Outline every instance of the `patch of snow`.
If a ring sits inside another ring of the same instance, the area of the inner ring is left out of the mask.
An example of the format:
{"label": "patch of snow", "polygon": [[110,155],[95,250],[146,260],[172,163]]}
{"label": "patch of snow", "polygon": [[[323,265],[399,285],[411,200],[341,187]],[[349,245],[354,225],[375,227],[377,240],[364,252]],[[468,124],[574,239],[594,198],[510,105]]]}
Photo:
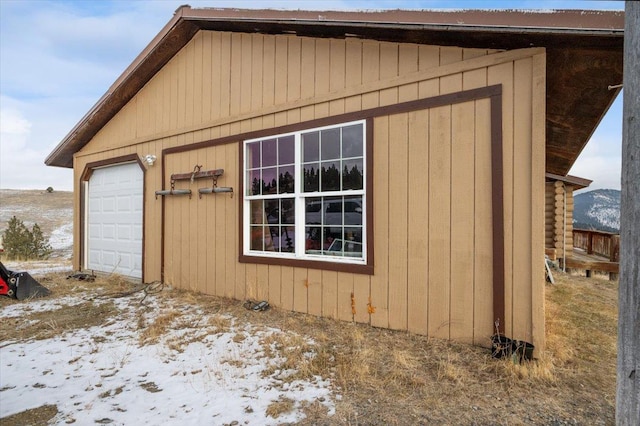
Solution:
{"label": "patch of snow", "polygon": [[[266,372],[282,360],[265,355],[262,339],[274,334],[288,333],[278,329],[254,326],[230,320],[230,327],[216,334],[211,333],[189,344],[194,334],[203,331],[196,327],[184,327],[166,332],[158,343],[140,346],[138,322],[141,306],[126,299],[111,299],[121,312],[106,325],[71,331],[51,339],[5,343],[0,364],[0,418],[46,404],[55,404],[60,412],[52,421],[56,424],[71,423],[82,424],[107,423],[120,425],[247,424],[269,425],[295,422],[304,418],[300,409],[303,405],[319,401],[333,414],[335,397],[331,392],[331,383],[318,376],[310,380],[284,381],[285,371]],[[64,303],[71,305],[83,302],[83,298],[66,297],[54,303],[45,299],[3,308],[0,317],[20,315],[20,306],[29,306],[31,310],[54,309]],[[294,409],[275,418],[266,415],[269,405],[284,398],[294,401]],[[147,305],[155,308],[143,314],[151,321],[166,309],[176,309],[158,303],[157,298],[149,296]],[[181,312],[180,320],[190,324],[199,324],[203,313],[186,306]],[[177,339],[184,342],[179,350],[172,349],[168,342]]]}
{"label": "patch of snow", "polygon": [[57,272],[72,272],[72,266],[70,261],[66,259],[57,259],[50,261],[45,260],[39,261],[4,261],[3,264],[9,270],[15,272],[27,272],[33,275],[42,275]]}
{"label": "patch of snow", "polygon": [[60,250],[69,248],[73,246],[73,223],[68,223],[53,230],[49,239],[49,243],[54,250]]}
{"label": "patch of snow", "polygon": [[586,215],[597,220],[601,224],[613,228],[620,229],[620,210],[616,208],[609,207],[605,207],[604,205],[595,204],[587,211]]}

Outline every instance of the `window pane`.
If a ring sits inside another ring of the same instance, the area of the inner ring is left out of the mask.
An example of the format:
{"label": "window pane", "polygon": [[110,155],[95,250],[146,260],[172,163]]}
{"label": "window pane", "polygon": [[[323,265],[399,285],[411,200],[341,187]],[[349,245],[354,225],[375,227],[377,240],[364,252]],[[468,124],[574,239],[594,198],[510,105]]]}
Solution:
{"label": "window pane", "polygon": [[295,169],[293,165],[291,166],[279,167],[279,194],[286,193],[293,193],[295,188],[294,183],[294,177]]}
{"label": "window pane", "polygon": [[317,192],[320,190],[319,183],[319,163],[312,163],[310,164],[305,164],[303,168],[304,172],[304,192]]}
{"label": "window pane", "polygon": [[302,144],[303,158],[303,162],[319,161],[319,132],[310,132],[302,135]]}
{"label": "window pane", "polygon": [[292,135],[278,139],[278,164],[282,165],[285,164],[294,164],[294,136]]}
{"label": "window pane", "polygon": [[321,224],[322,222],[323,211],[322,208],[322,199],[319,197],[314,197],[305,199],[305,210],[306,214],[305,223],[308,224]]}
{"label": "window pane", "polygon": [[264,227],[264,251],[279,251],[279,226],[275,225],[271,225],[273,226],[268,226]]}
{"label": "window pane", "polygon": [[291,225],[295,224],[295,204],[294,199],[282,199],[280,202],[280,224],[286,224]]}
{"label": "window pane", "polygon": [[327,160],[336,159],[340,158],[340,129],[338,128],[333,129],[323,130],[321,133],[321,160]]}
{"label": "window pane", "polygon": [[340,251],[342,242],[342,228],[338,227],[323,227],[323,250],[328,251]]}
{"label": "window pane", "polygon": [[251,226],[251,233],[250,250],[257,250],[262,251],[263,249],[263,226]]}
{"label": "window pane", "polygon": [[336,191],[340,190],[340,185],[341,181],[340,174],[340,165],[339,161],[335,162],[323,162],[322,164],[321,185],[322,191]]}
{"label": "window pane", "polygon": [[362,197],[344,197],[344,225],[362,225],[363,221],[362,220],[363,211],[362,204]]}
{"label": "window pane", "polygon": [[342,202],[343,197],[324,197],[323,208],[324,213],[323,224],[328,225],[335,225],[342,226],[343,222],[342,209],[343,200]]}
{"label": "window pane", "polygon": [[282,226],[280,234],[280,252],[295,252],[295,228],[292,226]]}
{"label": "window pane", "polygon": [[252,170],[247,172],[247,180],[246,187],[247,195],[260,195],[261,193],[262,183],[260,169]]}
{"label": "window pane", "polygon": [[277,143],[276,139],[270,139],[262,141],[262,167],[269,166],[275,166],[277,163]]}
{"label": "window pane", "polygon": [[356,125],[348,126],[342,128],[342,158],[359,157],[363,156],[363,127],[361,123]]}
{"label": "window pane", "polygon": [[363,189],[363,177],[362,173],[363,167],[363,161],[360,159],[356,160],[349,160],[343,161],[342,180],[342,190],[352,190]]}
{"label": "window pane", "polygon": [[262,193],[263,195],[268,194],[277,194],[277,185],[276,178],[277,170],[274,166],[273,168],[266,168],[262,170],[262,176],[263,184]]}
{"label": "window pane", "polygon": [[264,223],[264,219],[263,202],[262,200],[252,200],[250,203],[251,208],[250,219],[250,224],[260,224]]}
{"label": "window pane", "polygon": [[260,167],[260,158],[261,160],[260,151],[260,142],[255,142],[247,144],[247,158],[246,163],[248,168],[256,168]]}
{"label": "window pane", "polygon": [[265,227],[265,251],[276,251],[276,252],[280,251],[280,227],[277,225],[272,225]]}
{"label": "window pane", "polygon": [[321,242],[322,236],[321,227],[317,226],[315,227],[306,227],[305,252],[305,253],[310,254],[320,254],[319,252],[322,246]]}
{"label": "window pane", "polygon": [[279,212],[279,200],[275,199],[276,200],[264,200],[264,211],[266,219],[268,224],[273,224],[277,225],[280,223]]}
{"label": "window pane", "polygon": [[[362,243],[362,227],[345,227],[344,230],[344,237],[345,241],[349,242]],[[351,250],[354,251],[361,251],[361,249],[359,250]],[[353,246],[357,248],[359,246]]]}

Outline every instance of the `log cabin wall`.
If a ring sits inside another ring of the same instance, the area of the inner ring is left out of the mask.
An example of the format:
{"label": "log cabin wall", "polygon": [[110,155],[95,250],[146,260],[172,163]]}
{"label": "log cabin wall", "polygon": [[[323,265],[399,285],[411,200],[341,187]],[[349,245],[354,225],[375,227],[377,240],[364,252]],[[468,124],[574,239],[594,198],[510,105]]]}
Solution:
{"label": "log cabin wall", "polygon": [[547,182],[545,188],[545,248],[556,248],[556,256],[559,258],[571,257],[573,250],[573,196],[574,186],[561,181],[555,181],[551,182]]}
{"label": "log cabin wall", "polygon": [[[263,299],[285,309],[486,345],[493,331],[492,306],[491,164],[490,153],[491,116],[488,99],[375,117],[373,127],[373,189],[374,275],[238,262],[241,193],[213,197],[171,198],[156,200],[153,191],[169,186],[169,175],[191,171],[196,163],[204,169],[225,168],[219,185],[240,188],[241,173],[239,159],[242,140],[228,141],[236,135],[492,85],[502,85],[502,114],[504,231],[505,331],[509,336],[533,342],[539,350],[544,347],[544,276],[540,266],[544,251],[544,186],[545,49],[537,48],[501,52],[497,51],[356,40],[318,39],[288,35],[268,35],[200,31],[85,147],[74,156],[75,184],[78,191],[86,164],[128,154],[157,154],[159,162],[145,171],[145,278],[148,282],[161,279],[177,287],[238,299]],[[189,150],[189,145],[227,137],[227,142]],[[164,149],[186,146],[183,152],[161,156]],[[74,267],[81,268],[81,253],[75,244]],[[81,216],[75,215],[75,238],[80,238]],[[76,213],[82,200],[76,196]],[[166,171],[163,182],[161,161]]]}

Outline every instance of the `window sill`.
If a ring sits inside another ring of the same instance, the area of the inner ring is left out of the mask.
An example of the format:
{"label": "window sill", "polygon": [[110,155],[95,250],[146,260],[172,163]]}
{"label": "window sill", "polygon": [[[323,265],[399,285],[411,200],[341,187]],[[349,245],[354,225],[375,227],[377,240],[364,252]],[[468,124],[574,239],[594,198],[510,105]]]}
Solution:
{"label": "window sill", "polygon": [[353,263],[306,259],[299,259],[276,257],[253,255],[247,255],[243,254],[239,256],[239,262],[244,263],[270,265],[294,267],[352,273],[357,274],[370,275],[374,275],[374,268],[372,264],[357,264]]}

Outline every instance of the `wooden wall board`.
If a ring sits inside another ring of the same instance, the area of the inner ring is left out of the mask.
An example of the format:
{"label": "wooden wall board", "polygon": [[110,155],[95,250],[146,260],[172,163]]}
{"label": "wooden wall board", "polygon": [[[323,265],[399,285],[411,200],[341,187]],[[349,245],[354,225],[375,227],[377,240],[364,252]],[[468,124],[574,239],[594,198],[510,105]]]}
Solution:
{"label": "wooden wall board", "polygon": [[502,133],[503,143],[503,178],[504,182],[503,189],[504,227],[505,255],[504,261],[505,279],[505,318],[500,319],[504,325],[505,333],[513,337],[513,325],[511,319],[513,315],[512,295],[513,273],[513,248],[512,244],[514,223],[513,208],[513,143],[514,139],[513,130],[514,85],[513,62],[505,63],[488,67],[487,84],[502,84],[502,109],[503,113],[502,122],[503,129]]}
{"label": "wooden wall board", "polygon": [[322,315],[331,318],[339,318],[344,319],[340,314],[339,307],[339,303],[345,289],[348,290],[347,286],[343,286],[338,283],[338,273],[334,271],[322,271],[322,277],[321,277],[323,286],[322,297]]}
{"label": "wooden wall board", "polygon": [[[354,300],[356,304],[356,314],[360,311],[364,310],[364,306],[366,298],[360,299],[357,296],[354,292],[354,287],[353,282],[354,278],[354,274],[339,272],[337,274],[337,294],[336,292],[337,299],[336,301],[337,315],[333,317],[345,321],[354,321],[354,316],[352,312],[351,299],[353,293]],[[325,274],[323,270],[323,277]]]}
{"label": "wooden wall board", "polygon": [[532,129],[531,121],[532,113],[532,59],[517,60],[514,64],[514,106],[513,114],[514,124],[514,142],[513,163],[519,165],[513,169],[513,186],[519,190],[513,191],[514,221],[517,220],[518,226],[514,226],[512,244],[514,268],[513,293],[512,299],[513,313],[513,335],[531,342],[531,287],[532,267],[531,263],[532,251],[532,243],[523,243],[531,239],[532,219],[531,215],[533,207],[531,198],[532,180],[532,145],[531,141]]}
{"label": "wooden wall board", "polygon": [[407,211],[409,186],[408,173],[408,154],[409,150],[408,125],[408,113],[389,116],[389,148],[388,161],[390,173],[387,177],[388,182],[389,216],[388,222],[389,236],[387,242],[392,249],[388,252],[389,260],[389,273],[388,277],[389,295],[389,328],[402,330],[407,329],[407,305],[408,301],[407,286],[407,247],[408,231],[407,227],[408,219]]}
{"label": "wooden wall board", "polygon": [[[473,339],[474,295],[475,276],[474,271],[475,258],[474,253],[474,243],[475,197],[474,186],[470,183],[475,181],[475,137],[474,126],[469,125],[471,120],[475,118],[475,102],[471,101],[451,106],[451,208],[450,213],[451,217],[450,286],[450,338],[471,343]],[[491,193],[491,185],[485,188],[485,197]]]}
{"label": "wooden wall board", "polygon": [[376,301],[377,307],[376,312],[371,317],[371,324],[377,327],[387,328],[389,324],[388,285],[388,278],[389,265],[388,260],[389,248],[388,244],[389,232],[389,195],[387,190],[388,178],[390,171],[387,159],[390,147],[390,125],[388,117],[379,117],[374,120],[374,139],[376,143],[374,147],[374,180],[373,184],[375,189],[374,198],[374,209],[375,213],[373,226],[375,238],[374,242],[376,257],[374,274],[371,278],[371,298]]}
{"label": "wooden wall board", "polygon": [[213,202],[219,203],[221,200],[224,204],[225,216],[224,224],[215,219],[217,223],[224,227],[227,247],[224,253],[226,266],[225,273],[225,283],[224,296],[230,298],[235,297],[240,300],[244,300],[243,292],[239,292],[237,286],[237,271],[238,235],[238,226],[239,218],[238,199],[243,195],[239,193],[239,177],[240,173],[238,165],[239,161],[239,153],[237,144],[229,144],[224,147],[225,151],[225,161],[224,166],[225,174],[219,180],[219,186],[231,186],[234,190],[233,197],[225,194],[221,197],[215,196]]}
{"label": "wooden wall board", "polygon": [[321,316],[323,311],[323,288],[322,271],[309,268],[307,278],[307,286],[308,308],[307,312],[312,315]]}
{"label": "wooden wall board", "polygon": [[451,177],[451,105],[430,109],[429,146],[429,244],[428,250],[429,260],[428,280],[430,284],[429,289],[428,314],[428,332],[430,336],[449,339],[450,273],[450,263],[451,243],[450,239],[451,201],[450,197]]}
{"label": "wooden wall board", "polygon": [[531,273],[531,298],[529,303],[532,312],[531,323],[532,336],[531,341],[536,347],[539,353],[544,352],[545,332],[545,279],[543,268],[535,268],[536,262],[544,258],[544,213],[540,206],[544,199],[544,187],[541,183],[545,178],[545,140],[546,98],[545,94],[546,86],[546,56],[538,54],[532,57],[532,122],[531,126],[532,130],[531,141],[532,147],[531,174],[531,203],[532,207],[531,230],[531,264],[533,265]]}
{"label": "wooden wall board", "polygon": [[429,259],[428,245],[429,213],[429,142],[430,115],[428,109],[409,113],[409,142],[411,150],[408,160],[408,173],[409,179],[413,184],[409,185],[407,210],[408,214],[407,221],[408,230],[407,241],[407,291],[408,297],[407,314],[409,331],[424,335],[428,333],[428,300],[429,283],[428,279]]}
{"label": "wooden wall board", "polygon": [[473,344],[485,346],[490,345],[490,337],[494,332],[493,322],[494,318],[493,305],[493,273],[492,269],[493,259],[492,249],[493,245],[493,235],[491,227],[492,217],[492,206],[491,201],[487,196],[487,188],[491,187],[492,178],[490,101],[486,99],[475,101],[475,169],[474,184],[475,202],[474,209],[475,225],[473,233],[474,239],[474,273],[475,279],[473,293],[474,306],[473,311]]}

